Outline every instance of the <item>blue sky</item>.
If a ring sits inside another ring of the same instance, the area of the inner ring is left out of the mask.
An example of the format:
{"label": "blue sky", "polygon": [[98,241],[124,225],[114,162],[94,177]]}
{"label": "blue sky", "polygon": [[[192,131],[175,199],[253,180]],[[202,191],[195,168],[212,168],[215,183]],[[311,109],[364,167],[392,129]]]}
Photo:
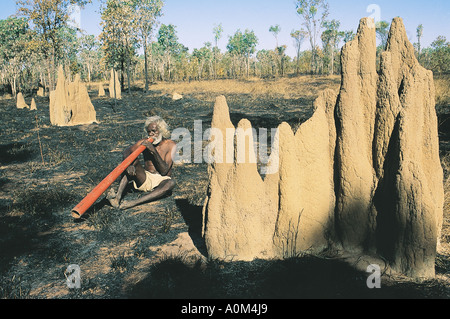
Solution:
{"label": "blue sky", "polygon": [[[294,56],[294,48],[290,32],[295,29],[302,29],[302,21],[296,13],[295,0],[165,0],[161,23],[175,25],[180,42],[190,49],[200,48],[208,41],[214,43],[213,28],[221,22],[224,31],[218,46],[224,51],[229,37],[239,29],[243,31],[247,29],[254,31],[259,40],[258,49],[273,49],[276,43],[274,37],[269,31],[270,26],[280,24],[281,31],[278,37],[279,45],[287,45],[289,55]],[[437,36],[444,35],[450,41],[450,1],[445,0],[413,1],[399,0],[329,0],[330,10],[329,19],[338,19],[341,23],[341,30],[357,30],[360,18],[373,15],[382,20],[391,21],[394,17],[399,16],[403,18],[409,38],[413,42],[417,41],[415,30],[419,24],[424,24],[423,46],[429,46]],[[99,8],[99,0],[93,0],[92,4],[88,4],[81,13],[81,26],[87,33],[97,35],[101,32]],[[14,0],[1,1],[0,20],[15,13],[16,7]],[[306,41],[302,47],[306,50],[309,46]],[[371,4],[375,4],[375,10],[369,10]]]}

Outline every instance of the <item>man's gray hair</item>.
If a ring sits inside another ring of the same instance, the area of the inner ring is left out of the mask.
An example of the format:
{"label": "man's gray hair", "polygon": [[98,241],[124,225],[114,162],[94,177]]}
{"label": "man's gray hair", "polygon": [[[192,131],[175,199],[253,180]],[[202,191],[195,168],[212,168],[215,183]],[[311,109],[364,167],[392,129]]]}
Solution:
{"label": "man's gray hair", "polygon": [[170,133],[168,124],[159,116],[153,116],[147,118],[144,125],[144,130],[146,134],[148,133],[147,130],[148,125],[149,125],[152,123],[156,123],[160,132],[164,138],[170,138]]}

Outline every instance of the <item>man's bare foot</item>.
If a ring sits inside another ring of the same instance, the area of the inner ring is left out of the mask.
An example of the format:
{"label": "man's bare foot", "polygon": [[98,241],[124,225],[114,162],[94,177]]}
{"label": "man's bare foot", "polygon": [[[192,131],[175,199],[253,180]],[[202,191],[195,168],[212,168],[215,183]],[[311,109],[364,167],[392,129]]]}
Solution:
{"label": "man's bare foot", "polygon": [[121,210],[125,210],[133,207],[136,206],[136,205],[131,202],[125,201],[121,203],[119,207]]}
{"label": "man's bare foot", "polygon": [[116,196],[116,194],[114,190],[112,189],[111,188],[107,195],[106,199],[110,202],[111,206],[115,208],[119,208],[119,200]]}

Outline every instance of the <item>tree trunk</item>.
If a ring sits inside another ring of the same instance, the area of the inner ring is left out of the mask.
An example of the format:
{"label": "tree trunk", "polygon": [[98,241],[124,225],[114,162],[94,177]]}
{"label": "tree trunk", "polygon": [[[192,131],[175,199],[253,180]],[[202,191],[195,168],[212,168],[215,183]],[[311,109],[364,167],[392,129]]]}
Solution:
{"label": "tree trunk", "polygon": [[130,61],[128,57],[127,60],[127,80],[128,88],[128,92],[131,96],[131,89],[130,68]]}
{"label": "tree trunk", "polygon": [[122,59],[121,62],[121,84],[120,82],[121,86],[121,91],[125,91],[124,87],[125,79],[124,80],[125,68],[124,59]]}
{"label": "tree trunk", "polygon": [[170,82],[172,80],[171,71],[171,64],[170,53],[168,56],[168,78]]}
{"label": "tree trunk", "polygon": [[40,82],[42,84],[44,91],[44,95],[47,87],[47,85],[46,81],[45,76],[42,72],[41,68],[39,68]]}
{"label": "tree trunk", "polygon": [[143,42],[144,54],[144,64],[145,82],[145,87],[144,92],[147,92],[149,88],[148,77],[148,61],[147,44],[147,40],[145,37]]}
{"label": "tree trunk", "polygon": [[[213,67],[212,71],[213,75],[213,79],[217,79],[217,73],[216,56],[216,50],[214,50],[213,57]],[[216,49],[217,47],[217,41],[216,43]]]}
{"label": "tree trunk", "polygon": [[90,84],[91,80],[91,67],[88,63],[87,70],[88,68],[88,81]]}
{"label": "tree trunk", "polygon": [[250,61],[249,60],[249,56],[247,56],[247,79],[249,76],[249,65]]}
{"label": "tree trunk", "polygon": [[56,58],[55,47],[53,44],[52,48],[51,65],[51,71],[50,69],[51,75],[51,86],[52,90],[55,90],[56,88],[56,81],[57,81],[55,77],[56,71],[55,73],[56,67]]}
{"label": "tree trunk", "polygon": [[17,93],[16,76],[15,74],[11,80],[10,80],[12,92],[14,98],[16,98]]}
{"label": "tree trunk", "polygon": [[48,65],[47,72],[49,84],[49,90],[50,92],[54,90],[52,78],[51,71],[52,73],[51,68],[51,58],[48,58],[48,62],[47,60]]}
{"label": "tree trunk", "polygon": [[334,73],[334,50],[332,47],[331,58],[331,75],[335,74]]}

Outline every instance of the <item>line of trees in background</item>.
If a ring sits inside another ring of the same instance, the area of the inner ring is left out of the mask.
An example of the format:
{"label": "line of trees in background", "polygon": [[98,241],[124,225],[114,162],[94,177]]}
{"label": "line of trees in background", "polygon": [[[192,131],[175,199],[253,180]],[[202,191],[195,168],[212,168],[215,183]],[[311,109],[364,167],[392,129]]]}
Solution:
{"label": "line of trees in background", "polygon": [[[37,89],[39,84],[48,90],[53,90],[56,82],[56,70],[58,65],[63,65],[67,74],[74,75],[78,73],[86,81],[106,80],[112,68],[119,70],[122,89],[130,89],[135,81],[144,81],[146,91],[153,81],[183,81],[230,78],[255,77],[267,78],[285,76],[289,74],[336,74],[340,72],[340,47],[356,35],[353,31],[340,30],[340,21],[329,18],[329,7],[326,0],[296,0],[296,11],[302,22],[300,29],[289,32],[296,52],[295,58],[286,55],[287,45],[279,45],[278,38],[281,29],[279,25],[270,26],[268,30],[275,38],[274,48],[255,51],[259,40],[252,30],[238,30],[228,38],[225,53],[219,49],[218,44],[223,37],[223,28],[221,24],[215,26],[212,31],[213,43],[205,42],[203,47],[191,51],[178,40],[176,25],[159,23],[164,3],[160,0],[103,0],[101,7],[101,33],[99,37],[87,34],[69,21],[74,4],[82,9],[91,0],[17,0],[17,14],[0,21],[0,84],[7,88],[15,97],[16,92]],[[424,29],[420,24],[417,28],[417,40],[414,44],[419,62],[427,68],[439,74],[450,72],[450,44],[444,36],[439,36],[427,49],[421,46]],[[379,42],[379,54],[384,48],[388,39],[389,22],[381,21],[376,24],[376,31]],[[310,49],[301,50],[308,40]]]}

